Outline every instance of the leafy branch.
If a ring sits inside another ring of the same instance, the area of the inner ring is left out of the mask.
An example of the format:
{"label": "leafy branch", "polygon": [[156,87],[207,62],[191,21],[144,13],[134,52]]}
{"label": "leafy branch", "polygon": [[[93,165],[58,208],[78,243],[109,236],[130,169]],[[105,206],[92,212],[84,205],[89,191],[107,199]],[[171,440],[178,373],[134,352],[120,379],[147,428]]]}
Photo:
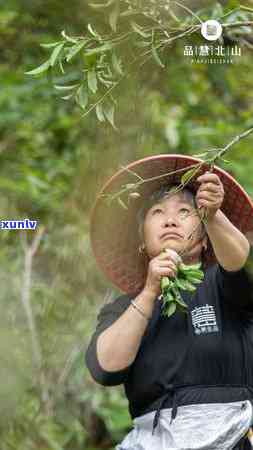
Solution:
{"label": "leafy branch", "polygon": [[204,275],[203,271],[201,269],[201,262],[196,264],[190,265],[186,265],[182,263],[178,264],[178,271],[176,277],[172,279],[166,276],[162,277],[161,282],[162,299],[163,303],[162,308],[162,315],[168,318],[178,310],[184,313],[188,313],[188,305],[184,301],[181,295],[181,290],[192,292],[196,290],[195,284],[199,284],[203,281]]}
{"label": "leafy branch", "polygon": [[[184,301],[181,295],[181,290],[185,290],[193,293],[196,289],[195,284],[201,283],[204,277],[204,274],[200,268],[202,263],[198,263],[195,265],[185,265],[181,263],[178,268],[178,272],[175,278],[171,279],[168,277],[163,277],[161,281],[162,299],[163,303],[162,308],[162,315],[169,318],[172,315],[178,310],[187,314],[188,306]],[[216,154],[208,160],[212,170],[216,160],[222,159],[222,157],[233,145],[249,135],[253,132],[253,127],[232,139],[226,146],[221,149],[217,149]],[[179,253],[181,257],[187,250],[189,239],[193,238],[194,234],[201,225],[201,222],[207,224],[206,212],[205,208],[200,208],[202,211],[198,214],[200,218],[200,223],[195,227],[187,238],[185,246]],[[184,182],[188,183],[190,179],[192,179],[194,173],[196,173],[196,169],[192,169],[186,172],[181,178],[181,184],[179,185],[179,189],[184,187]],[[208,150],[204,155],[204,156],[208,155]],[[193,214],[197,213],[196,212],[194,209]],[[213,152],[216,149],[212,149]]]}
{"label": "leafy branch", "polygon": [[[189,183],[192,180],[199,174],[203,165],[208,165],[211,172],[215,164],[221,161],[228,163],[230,162],[222,157],[237,143],[242,139],[250,135],[253,131],[253,127],[252,127],[233,138],[228,144],[221,148],[215,148],[206,150],[204,153],[192,155],[195,157],[202,158],[202,161],[195,164],[190,165],[187,171],[183,168],[168,172],[158,176],[150,177],[145,179],[130,169],[122,167],[134,176],[139,181],[124,184],[118,192],[111,194],[101,194],[109,206],[112,201],[117,201],[123,209],[128,209],[129,202],[133,199],[141,197],[139,190],[144,183],[148,183],[163,178],[167,179],[169,176],[177,174],[181,172],[185,172],[180,179],[180,184],[176,187],[171,188],[168,192],[168,197],[171,196],[185,188]],[[199,214],[202,222],[206,223],[207,220],[205,212],[205,208],[200,208]],[[128,200],[123,199],[123,195]]]}
{"label": "leafy branch", "polygon": [[[196,13],[189,8],[177,1],[159,1],[154,5],[152,1],[109,0],[105,3],[90,3],[90,7],[94,8],[102,12],[106,10],[111,31],[103,36],[89,22],[85,36],[70,36],[63,30],[59,41],[40,44],[44,48],[51,51],[49,58],[39,66],[25,73],[32,76],[38,76],[52,71],[60,76],[60,82],[53,84],[56,90],[64,101],[74,100],[83,112],[83,117],[95,110],[97,118],[100,122],[108,121],[115,130],[114,116],[117,101],[112,94],[122,80],[136,71],[152,58],[157,65],[164,69],[166,65],[161,58],[161,52],[168,48],[178,40],[192,34],[199,33],[203,21],[210,17],[221,21],[225,37],[227,33],[231,39],[234,35],[237,41],[251,48],[252,46],[248,39],[249,29],[253,23],[250,19],[253,12],[252,8],[241,6],[233,9],[227,13],[218,2],[211,12],[207,8]],[[130,61],[123,60],[123,53],[121,49],[126,45],[134,49],[135,57]],[[71,65],[79,68],[70,76],[65,72]],[[127,30],[123,32],[119,31],[120,25],[126,20]],[[185,16],[176,15],[181,11]],[[239,28],[240,33],[233,31]],[[70,77],[74,81],[69,84]],[[137,21],[132,18],[137,16]]]}

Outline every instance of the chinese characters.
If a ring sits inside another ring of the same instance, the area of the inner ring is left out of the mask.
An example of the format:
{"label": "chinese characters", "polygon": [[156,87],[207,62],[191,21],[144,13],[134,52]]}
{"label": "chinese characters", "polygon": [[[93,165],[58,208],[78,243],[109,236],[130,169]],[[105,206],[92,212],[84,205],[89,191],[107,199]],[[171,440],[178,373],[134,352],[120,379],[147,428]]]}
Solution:
{"label": "chinese characters", "polygon": [[[204,44],[206,45],[198,45],[200,46],[186,45],[184,47],[184,56],[191,57],[191,62],[213,63],[233,63],[233,57],[241,57],[241,47],[236,45],[231,47],[226,47],[222,45],[216,45],[218,46]],[[213,57],[217,57],[217,59],[213,59]]]}

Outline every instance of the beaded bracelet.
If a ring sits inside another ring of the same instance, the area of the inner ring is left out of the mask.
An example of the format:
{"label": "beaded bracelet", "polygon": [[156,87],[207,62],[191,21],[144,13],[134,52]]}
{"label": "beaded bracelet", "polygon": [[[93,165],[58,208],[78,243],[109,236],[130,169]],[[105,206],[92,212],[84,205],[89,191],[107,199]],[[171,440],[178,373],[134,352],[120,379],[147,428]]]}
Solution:
{"label": "beaded bracelet", "polygon": [[148,321],[150,321],[151,317],[148,317],[143,311],[134,301],[135,300],[131,300],[131,303],[136,310],[139,311],[140,314]]}

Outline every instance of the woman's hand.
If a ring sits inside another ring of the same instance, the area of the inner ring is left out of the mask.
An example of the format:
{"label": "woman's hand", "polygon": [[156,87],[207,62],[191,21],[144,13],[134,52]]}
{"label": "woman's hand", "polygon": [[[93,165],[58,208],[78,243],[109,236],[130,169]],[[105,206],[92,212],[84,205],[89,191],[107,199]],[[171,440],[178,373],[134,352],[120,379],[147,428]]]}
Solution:
{"label": "woman's hand", "polygon": [[217,211],[221,206],[223,202],[224,196],[224,188],[222,183],[219,177],[215,174],[210,172],[206,172],[206,173],[196,179],[201,183],[201,184],[197,191],[196,198],[196,202],[199,209],[201,206],[205,207],[207,216],[206,216],[209,220],[213,218]]}
{"label": "woman's hand", "polygon": [[172,278],[177,275],[177,266],[182,262],[182,258],[178,254],[177,252],[171,249],[166,249],[165,251],[150,260],[149,263],[146,281],[144,288],[144,291],[149,293],[156,297],[161,294],[161,280],[163,276],[167,276]]}

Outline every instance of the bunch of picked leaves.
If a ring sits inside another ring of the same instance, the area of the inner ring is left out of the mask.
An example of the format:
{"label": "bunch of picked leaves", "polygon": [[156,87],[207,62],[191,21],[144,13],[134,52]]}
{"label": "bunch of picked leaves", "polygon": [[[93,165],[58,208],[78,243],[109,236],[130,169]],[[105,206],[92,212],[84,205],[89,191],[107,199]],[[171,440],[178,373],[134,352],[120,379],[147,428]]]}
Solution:
{"label": "bunch of picked leaves", "polygon": [[196,285],[202,282],[204,275],[203,271],[200,269],[201,265],[201,262],[196,264],[191,265],[179,264],[178,269],[177,275],[175,278],[163,277],[161,281],[162,301],[163,301],[162,312],[162,316],[170,317],[177,309],[183,313],[187,313],[188,306],[183,300],[180,291],[185,290],[193,293],[196,289]]}

